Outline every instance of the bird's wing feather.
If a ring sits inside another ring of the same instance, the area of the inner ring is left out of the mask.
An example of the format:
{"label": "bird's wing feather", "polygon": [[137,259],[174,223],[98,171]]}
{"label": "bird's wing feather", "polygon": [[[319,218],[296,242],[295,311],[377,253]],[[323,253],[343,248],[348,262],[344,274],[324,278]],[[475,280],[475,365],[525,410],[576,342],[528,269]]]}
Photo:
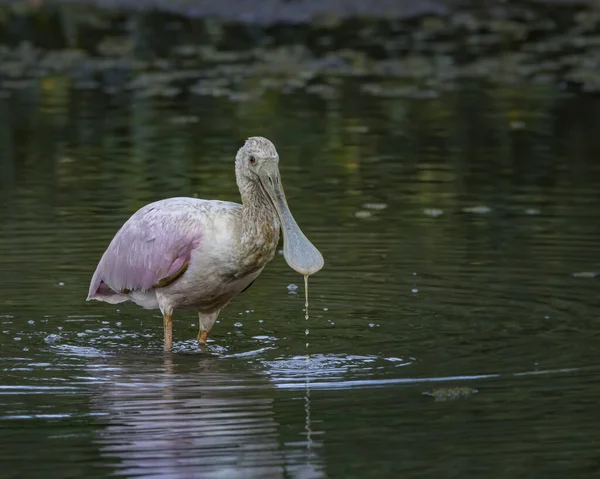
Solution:
{"label": "bird's wing feather", "polygon": [[191,198],[178,203],[176,198],[148,205],[137,211],[123,226],[114,237],[100,261],[91,281],[88,299],[100,299],[111,294],[119,294],[130,291],[147,291],[162,279],[177,274],[189,260],[193,250],[199,247],[202,240],[202,223],[199,219],[203,211],[201,203],[195,204]]}

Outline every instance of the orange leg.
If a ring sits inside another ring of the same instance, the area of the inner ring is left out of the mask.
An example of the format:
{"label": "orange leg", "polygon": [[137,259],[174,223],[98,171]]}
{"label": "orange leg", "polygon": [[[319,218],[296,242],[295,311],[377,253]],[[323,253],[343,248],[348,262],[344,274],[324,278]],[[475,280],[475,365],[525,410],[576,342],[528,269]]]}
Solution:
{"label": "orange leg", "polygon": [[198,342],[200,346],[206,345],[207,340],[209,332],[210,331],[203,330],[199,330],[198,337]]}
{"label": "orange leg", "polygon": [[173,343],[172,320],[172,313],[167,313],[163,315],[164,333],[164,351],[172,351]]}
{"label": "orange leg", "polygon": [[211,313],[199,313],[199,330],[197,339],[200,346],[202,347],[206,345],[208,336],[218,316],[219,312],[218,310]]}

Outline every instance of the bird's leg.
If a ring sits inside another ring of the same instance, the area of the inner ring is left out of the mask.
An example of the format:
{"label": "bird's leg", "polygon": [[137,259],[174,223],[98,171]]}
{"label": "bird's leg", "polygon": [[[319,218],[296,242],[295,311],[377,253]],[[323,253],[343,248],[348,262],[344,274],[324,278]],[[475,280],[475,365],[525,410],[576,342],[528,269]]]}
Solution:
{"label": "bird's leg", "polygon": [[172,312],[167,312],[163,314],[164,334],[164,351],[172,351],[173,344],[172,321]]}
{"label": "bird's leg", "polygon": [[207,340],[209,333],[218,317],[220,311],[216,311],[212,313],[199,313],[199,322],[198,343],[202,346],[206,345]]}

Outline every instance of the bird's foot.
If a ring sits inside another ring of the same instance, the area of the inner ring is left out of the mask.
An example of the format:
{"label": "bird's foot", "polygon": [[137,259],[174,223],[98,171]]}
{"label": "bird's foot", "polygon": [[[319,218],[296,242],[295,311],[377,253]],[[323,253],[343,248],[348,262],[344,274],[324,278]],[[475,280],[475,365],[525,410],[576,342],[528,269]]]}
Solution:
{"label": "bird's foot", "polygon": [[206,345],[209,332],[210,331],[200,330],[198,334],[198,342],[200,346],[204,346]]}

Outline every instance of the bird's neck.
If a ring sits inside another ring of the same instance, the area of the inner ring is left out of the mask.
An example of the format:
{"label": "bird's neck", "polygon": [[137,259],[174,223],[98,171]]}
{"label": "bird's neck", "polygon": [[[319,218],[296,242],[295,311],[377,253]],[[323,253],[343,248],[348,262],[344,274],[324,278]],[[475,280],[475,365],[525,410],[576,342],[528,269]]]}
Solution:
{"label": "bird's neck", "polygon": [[249,258],[256,256],[257,261],[267,263],[273,256],[279,239],[280,223],[278,215],[273,204],[258,184],[250,182],[240,189],[242,200],[242,233],[241,238],[242,248]]}

